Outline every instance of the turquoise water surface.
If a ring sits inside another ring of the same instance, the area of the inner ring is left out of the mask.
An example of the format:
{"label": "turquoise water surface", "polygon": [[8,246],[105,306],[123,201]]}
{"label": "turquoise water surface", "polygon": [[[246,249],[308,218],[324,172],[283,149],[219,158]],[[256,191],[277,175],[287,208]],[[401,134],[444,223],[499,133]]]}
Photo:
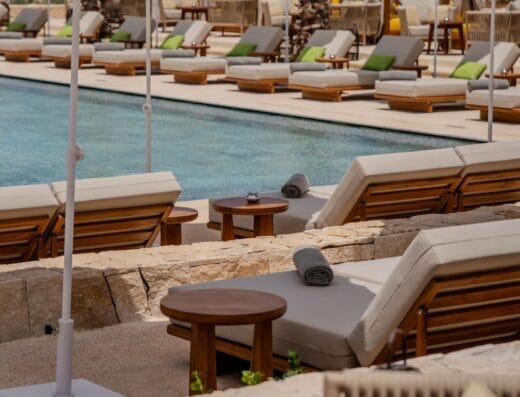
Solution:
{"label": "turquoise water surface", "polygon": [[[355,157],[361,155],[447,147],[469,143],[463,141],[292,118],[163,100],[153,100],[152,170],[171,170],[176,176],[183,189],[181,200],[203,198],[231,194],[243,194],[249,191],[277,190],[293,172],[304,172],[314,185],[335,184]],[[68,122],[68,88],[63,86],[0,78],[0,102],[2,106],[2,116],[0,122],[0,186],[41,183],[65,179],[66,175],[65,165]],[[143,98],[133,96],[83,89],[80,92],[78,142],[85,148],[85,159],[78,164],[77,173],[80,178],[108,176],[145,172],[145,122],[142,110]]]}

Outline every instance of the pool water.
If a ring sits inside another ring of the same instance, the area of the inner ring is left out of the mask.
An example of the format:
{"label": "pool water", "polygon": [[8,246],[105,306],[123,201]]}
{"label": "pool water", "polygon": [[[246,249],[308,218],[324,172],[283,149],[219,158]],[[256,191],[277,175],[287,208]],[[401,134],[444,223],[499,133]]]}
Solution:
{"label": "pool water", "polygon": [[[164,100],[153,100],[152,165],[154,171],[171,170],[176,176],[183,189],[182,200],[259,191],[278,190],[290,175],[297,172],[306,174],[313,185],[336,184],[356,156],[383,153],[447,147],[469,143],[464,141],[307,120]],[[66,179],[66,156],[68,125],[68,87],[4,78],[0,78],[0,102],[2,106],[2,116],[0,120],[0,186],[44,183]],[[141,109],[144,99],[140,97],[85,89],[81,89],[78,113],[78,143],[85,148],[85,158],[77,165],[77,175],[81,178],[110,176],[145,172],[145,118]]]}

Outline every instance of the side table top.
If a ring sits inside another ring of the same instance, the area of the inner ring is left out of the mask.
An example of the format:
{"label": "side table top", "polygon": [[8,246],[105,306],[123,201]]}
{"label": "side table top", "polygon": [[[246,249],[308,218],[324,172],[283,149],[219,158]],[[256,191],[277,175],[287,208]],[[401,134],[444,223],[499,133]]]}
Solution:
{"label": "side table top", "polygon": [[217,200],[213,202],[213,208],[217,211],[223,213],[241,215],[253,215],[272,214],[287,211],[289,204],[287,200],[269,197],[262,197],[258,203],[248,203],[244,197],[234,197],[232,198],[228,198]]}
{"label": "side table top", "polygon": [[194,220],[198,217],[198,211],[194,209],[186,207],[175,206],[171,211],[166,221],[170,223],[181,223],[188,222]]}
{"label": "side table top", "polygon": [[273,320],[280,317],[285,313],[287,306],[285,299],[273,294],[259,291],[236,289],[202,289],[198,290],[182,290],[173,292],[162,298],[160,304],[161,312],[172,319],[192,323],[205,323],[219,325],[232,325],[249,324]]}

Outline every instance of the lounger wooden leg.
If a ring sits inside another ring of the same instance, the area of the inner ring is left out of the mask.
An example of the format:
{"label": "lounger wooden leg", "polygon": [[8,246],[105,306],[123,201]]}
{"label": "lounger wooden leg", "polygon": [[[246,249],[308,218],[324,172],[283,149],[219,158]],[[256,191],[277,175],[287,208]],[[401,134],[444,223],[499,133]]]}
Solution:
{"label": "lounger wooden leg", "polygon": [[427,322],[428,310],[425,306],[421,306],[418,311],[417,316],[417,328],[416,351],[416,356],[422,356],[426,354],[427,346]]}
{"label": "lounger wooden leg", "polygon": [[328,92],[305,91],[302,91],[302,97],[305,99],[332,101],[341,102],[342,98],[342,91]]}
{"label": "lounger wooden leg", "polygon": [[175,82],[179,83],[190,84],[207,84],[207,75],[203,74],[195,74],[191,75],[179,74],[174,74],[173,77]]}
{"label": "lounger wooden leg", "polygon": [[118,66],[105,66],[105,70],[107,74],[116,75],[135,76],[136,72],[135,67],[128,65],[120,65]]}
{"label": "lounger wooden leg", "polygon": [[237,84],[239,90],[250,91],[262,93],[274,93],[275,91],[275,84],[271,82],[254,82],[242,81],[238,81]]}
{"label": "lounger wooden leg", "polygon": [[[71,61],[69,58],[68,60],[64,59],[65,60],[55,60],[55,67],[57,68],[61,68],[70,69],[71,65]],[[80,65],[81,67],[81,63],[80,61]]]}
{"label": "lounger wooden leg", "polygon": [[6,61],[15,62],[29,62],[30,58],[30,55],[25,53],[20,53],[18,54],[14,53],[12,54],[4,54],[5,59]]}
{"label": "lounger wooden leg", "polygon": [[423,112],[427,112],[431,113],[433,110],[433,104],[431,101],[417,102],[402,101],[398,100],[393,100],[389,99],[388,102],[390,108],[396,110],[403,110]]}

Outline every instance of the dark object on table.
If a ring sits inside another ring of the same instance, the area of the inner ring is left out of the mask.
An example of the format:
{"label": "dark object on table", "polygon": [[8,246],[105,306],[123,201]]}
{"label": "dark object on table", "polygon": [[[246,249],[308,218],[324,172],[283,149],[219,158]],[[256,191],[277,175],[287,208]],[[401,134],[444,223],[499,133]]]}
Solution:
{"label": "dark object on table", "polygon": [[259,193],[255,192],[250,192],[246,195],[246,199],[248,203],[258,203],[261,199],[261,197]]}

